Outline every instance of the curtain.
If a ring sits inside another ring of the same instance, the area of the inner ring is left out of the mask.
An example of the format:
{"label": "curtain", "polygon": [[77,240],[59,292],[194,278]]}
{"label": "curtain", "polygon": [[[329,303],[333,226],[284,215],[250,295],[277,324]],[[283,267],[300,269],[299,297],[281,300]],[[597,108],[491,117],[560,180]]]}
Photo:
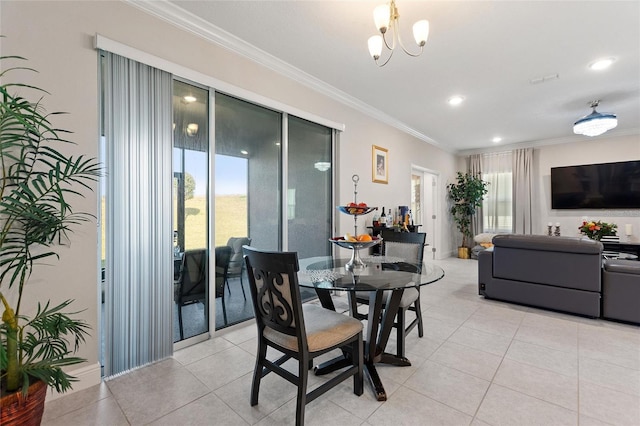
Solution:
{"label": "curtain", "polygon": [[[478,154],[470,155],[468,159],[468,170],[471,174],[482,177],[482,155]],[[483,224],[483,211],[482,207],[478,207],[474,216],[472,217],[471,226],[472,235],[477,235],[483,232],[484,227]]]}
{"label": "curtain", "polygon": [[484,154],[482,158],[482,173],[483,179],[490,184],[487,187],[488,191],[483,203],[483,222],[484,232],[491,233],[509,233],[513,232],[512,225],[512,152],[502,152],[498,153]]}
{"label": "curtain", "polygon": [[108,52],[100,52],[102,63],[101,67],[104,151],[106,174],[104,186],[105,204],[105,238],[104,375],[111,376],[172,355],[172,284],[173,280],[172,227],[172,76],[168,73]]}
{"label": "curtain", "polygon": [[513,232],[517,234],[533,234],[532,217],[532,171],[533,149],[529,148],[527,149],[519,149],[513,151],[513,193],[512,197],[513,209]]}

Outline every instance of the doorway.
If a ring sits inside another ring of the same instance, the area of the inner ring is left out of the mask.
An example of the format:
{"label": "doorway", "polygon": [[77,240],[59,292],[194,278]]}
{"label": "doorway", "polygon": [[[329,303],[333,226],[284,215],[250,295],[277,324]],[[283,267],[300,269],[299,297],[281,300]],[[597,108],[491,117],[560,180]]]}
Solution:
{"label": "doorway", "polygon": [[438,224],[439,219],[438,210],[438,173],[418,166],[413,166],[411,176],[411,207],[414,223],[422,225],[418,231],[426,233],[426,253],[431,253],[431,258],[436,260],[436,254],[440,244],[439,240],[440,236]]}

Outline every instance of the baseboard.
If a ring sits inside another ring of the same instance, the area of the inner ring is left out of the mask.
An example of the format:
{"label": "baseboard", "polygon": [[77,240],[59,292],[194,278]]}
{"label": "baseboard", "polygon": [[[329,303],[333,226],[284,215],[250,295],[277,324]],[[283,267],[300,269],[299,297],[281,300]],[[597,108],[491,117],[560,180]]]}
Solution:
{"label": "baseboard", "polygon": [[46,400],[51,401],[78,391],[83,390],[101,383],[101,365],[97,361],[96,363],[67,372],[72,376],[76,377],[77,381],[72,383],[72,389],[64,393],[59,393],[52,389],[48,392]]}

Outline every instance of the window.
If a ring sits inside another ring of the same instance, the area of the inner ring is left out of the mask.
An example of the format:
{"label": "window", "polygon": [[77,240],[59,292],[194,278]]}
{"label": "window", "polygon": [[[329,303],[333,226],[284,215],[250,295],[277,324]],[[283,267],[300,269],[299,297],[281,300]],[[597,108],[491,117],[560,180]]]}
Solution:
{"label": "window", "polygon": [[492,233],[508,233],[512,232],[513,224],[513,219],[512,208],[513,204],[512,187],[512,156],[510,151],[505,153],[489,154],[483,155],[482,174],[482,179],[490,184],[487,186],[488,192],[483,201],[482,211],[483,213],[483,232]]}

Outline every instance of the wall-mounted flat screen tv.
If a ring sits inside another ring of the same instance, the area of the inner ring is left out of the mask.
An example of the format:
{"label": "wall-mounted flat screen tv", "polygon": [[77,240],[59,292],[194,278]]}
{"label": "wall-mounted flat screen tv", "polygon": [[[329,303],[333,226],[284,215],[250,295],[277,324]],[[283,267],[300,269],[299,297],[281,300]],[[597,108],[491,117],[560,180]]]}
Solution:
{"label": "wall-mounted flat screen tv", "polygon": [[640,209],[640,160],[621,162],[561,167],[551,168],[551,187],[552,209]]}

